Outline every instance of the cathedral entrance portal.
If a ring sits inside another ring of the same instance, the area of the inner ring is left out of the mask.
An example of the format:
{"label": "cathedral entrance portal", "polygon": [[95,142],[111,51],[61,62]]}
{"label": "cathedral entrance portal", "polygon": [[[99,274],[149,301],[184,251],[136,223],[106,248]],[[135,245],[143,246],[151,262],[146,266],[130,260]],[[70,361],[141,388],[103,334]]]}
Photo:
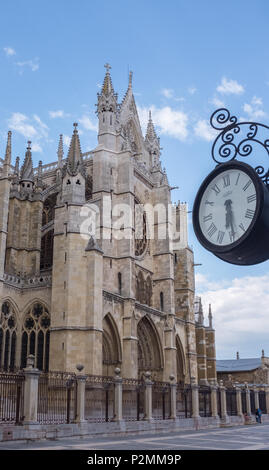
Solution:
{"label": "cathedral entrance portal", "polygon": [[137,328],[138,346],[138,376],[139,380],[148,370],[152,373],[152,379],[157,380],[162,380],[163,364],[163,358],[159,336],[157,331],[152,321],[146,316],[139,321]]}

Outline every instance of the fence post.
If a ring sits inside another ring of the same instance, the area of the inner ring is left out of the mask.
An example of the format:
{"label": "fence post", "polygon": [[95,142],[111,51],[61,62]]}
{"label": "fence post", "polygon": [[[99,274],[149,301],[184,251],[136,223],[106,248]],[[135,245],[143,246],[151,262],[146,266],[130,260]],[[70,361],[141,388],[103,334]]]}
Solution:
{"label": "fence post", "polygon": [[149,371],[145,373],[145,405],[144,416],[144,420],[151,421],[152,419],[152,387],[153,383],[151,380],[151,371],[150,373]]}
{"label": "fence post", "polygon": [[245,382],[246,399],[246,405],[247,415],[250,416],[251,416],[251,409],[250,392],[249,387],[247,382]]}
{"label": "fence post", "polygon": [[76,367],[80,373],[76,375],[77,384],[76,399],[76,415],[75,422],[78,423],[82,423],[86,422],[85,417],[85,394],[86,376],[81,374],[82,371],[84,367],[83,365],[77,365]]}
{"label": "fence post", "polygon": [[120,368],[116,367],[114,371],[115,372],[114,383],[114,414],[113,421],[117,421],[118,422],[122,420],[122,379],[120,376],[120,372],[121,372]]}
{"label": "fence post", "polygon": [[220,416],[218,416],[217,397],[217,386],[215,382],[215,379],[209,379],[211,391],[211,410],[212,416],[213,418],[217,418]]}
{"label": "fence post", "polygon": [[265,387],[265,392],[266,408],[266,413],[269,414],[269,387],[267,384]]}
{"label": "fence post", "polygon": [[197,383],[195,377],[191,377],[191,381],[192,397],[192,418],[200,418],[199,411],[199,387]]}
{"label": "fence post", "polygon": [[173,381],[175,381],[175,377],[174,375],[170,375],[170,419],[176,419],[176,402],[177,384]]}
{"label": "fence post", "polygon": [[235,384],[236,396],[237,414],[240,418],[243,418],[242,406],[241,389],[238,385],[237,381]]}
{"label": "fence post", "polygon": [[221,396],[221,421],[224,423],[228,423],[229,421],[229,417],[227,413],[227,408],[226,393],[226,389],[224,385],[222,380],[220,380],[220,385],[219,385]]}
{"label": "fence post", "polygon": [[35,359],[33,355],[29,355],[27,359],[26,367],[24,370],[25,377],[24,386],[24,419],[23,424],[38,424],[37,419],[38,392],[38,383],[39,377],[41,373],[39,370],[34,368]]}
{"label": "fence post", "polygon": [[259,392],[258,388],[254,385],[253,387],[255,400],[255,412],[259,407]]}

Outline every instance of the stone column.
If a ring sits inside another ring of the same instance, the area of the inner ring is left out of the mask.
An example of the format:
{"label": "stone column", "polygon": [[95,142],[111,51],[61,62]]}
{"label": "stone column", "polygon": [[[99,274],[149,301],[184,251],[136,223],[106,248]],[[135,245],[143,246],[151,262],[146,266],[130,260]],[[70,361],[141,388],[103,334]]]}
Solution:
{"label": "stone column", "polygon": [[200,418],[199,411],[199,392],[198,394],[199,387],[196,382],[196,379],[193,377],[191,377],[192,398],[192,418]]}
{"label": "stone column", "polygon": [[221,396],[221,421],[225,423],[227,423],[230,421],[227,412],[226,392],[226,388],[224,387],[223,382],[224,381],[220,380],[220,385],[219,385]]}
{"label": "stone column", "polygon": [[176,401],[177,385],[175,381],[175,377],[174,375],[170,375],[170,401],[171,405],[170,414],[170,419],[176,419]]}
{"label": "stone column", "polygon": [[235,384],[236,396],[237,412],[237,416],[243,418],[242,406],[241,389],[237,384],[236,382]]}
{"label": "stone column", "polygon": [[38,383],[39,377],[41,373],[39,370],[34,368],[35,358],[33,355],[28,355],[26,367],[24,370],[25,377],[24,388],[24,424],[38,424],[37,419],[38,392]]}
{"label": "stone column", "polygon": [[257,386],[256,388],[255,384],[253,387],[255,400],[255,412],[259,407],[259,391]]}
{"label": "stone column", "polygon": [[211,391],[211,408],[212,416],[213,418],[217,418],[220,416],[218,416],[217,397],[217,388],[218,388],[215,382],[215,379],[209,379]]}
{"label": "stone column", "polygon": [[122,421],[122,379],[120,376],[120,372],[121,372],[120,368],[115,368],[114,386],[114,414],[113,421],[117,422]]}
{"label": "stone column", "polygon": [[[76,379],[77,377],[77,391],[76,412],[76,417],[75,422],[78,423],[82,423],[86,421],[85,418],[85,392],[86,376],[81,374],[77,374]],[[77,365],[77,369],[81,372],[83,370],[84,366],[80,365]]]}
{"label": "stone column", "polygon": [[246,403],[247,415],[250,416],[251,416],[251,406],[250,395],[250,391],[247,383],[245,383],[246,395]]}
{"label": "stone column", "polygon": [[145,402],[144,409],[144,420],[149,421],[153,420],[152,419],[152,387],[153,383],[151,380],[151,374],[150,372],[146,372],[145,375]]}

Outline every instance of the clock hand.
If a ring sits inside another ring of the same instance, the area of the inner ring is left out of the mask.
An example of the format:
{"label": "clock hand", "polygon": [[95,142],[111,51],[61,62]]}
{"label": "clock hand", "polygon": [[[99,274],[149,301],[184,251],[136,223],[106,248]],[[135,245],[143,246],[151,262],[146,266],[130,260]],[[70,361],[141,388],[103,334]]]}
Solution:
{"label": "clock hand", "polygon": [[226,200],[224,204],[226,208],[226,223],[225,225],[228,230],[229,226],[231,229],[231,235],[233,242],[235,237],[234,222],[234,216],[231,205],[232,205],[232,201],[229,199],[227,200]]}

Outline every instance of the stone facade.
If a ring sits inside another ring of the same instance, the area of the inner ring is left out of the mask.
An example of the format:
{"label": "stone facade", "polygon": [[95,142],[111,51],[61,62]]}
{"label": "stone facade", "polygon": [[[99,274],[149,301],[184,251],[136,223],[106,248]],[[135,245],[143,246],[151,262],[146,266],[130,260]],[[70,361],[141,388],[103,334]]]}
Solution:
{"label": "stone facade", "polygon": [[[1,159],[0,180],[0,294],[1,306],[0,345],[0,366],[6,369],[26,366],[26,357],[32,353],[35,357],[35,366],[40,369],[75,371],[78,364],[83,364],[85,373],[97,375],[113,375],[115,367],[120,367],[123,377],[139,378],[149,370],[153,380],[168,380],[173,374],[179,382],[208,384],[208,379],[216,380],[215,339],[211,316],[209,327],[196,320],[193,252],[188,245],[187,232],[187,204],[171,205],[171,188],[160,160],[160,144],[150,114],[146,134],[143,138],[132,89],[132,73],[124,99],[119,105],[108,67],[102,89],[98,97],[97,111],[99,123],[98,146],[90,152],[82,153],[76,122],[67,157],[64,158],[62,136],[60,138],[56,162],[33,168],[30,141],[20,170],[18,157],[14,166],[11,162],[11,135],[9,131],[5,157]],[[121,225],[121,212],[129,207],[129,218],[124,220],[124,232]],[[97,231],[88,233],[94,220],[98,220]],[[151,214],[148,207],[152,207],[156,210]],[[176,218],[166,217],[171,212]]]}

